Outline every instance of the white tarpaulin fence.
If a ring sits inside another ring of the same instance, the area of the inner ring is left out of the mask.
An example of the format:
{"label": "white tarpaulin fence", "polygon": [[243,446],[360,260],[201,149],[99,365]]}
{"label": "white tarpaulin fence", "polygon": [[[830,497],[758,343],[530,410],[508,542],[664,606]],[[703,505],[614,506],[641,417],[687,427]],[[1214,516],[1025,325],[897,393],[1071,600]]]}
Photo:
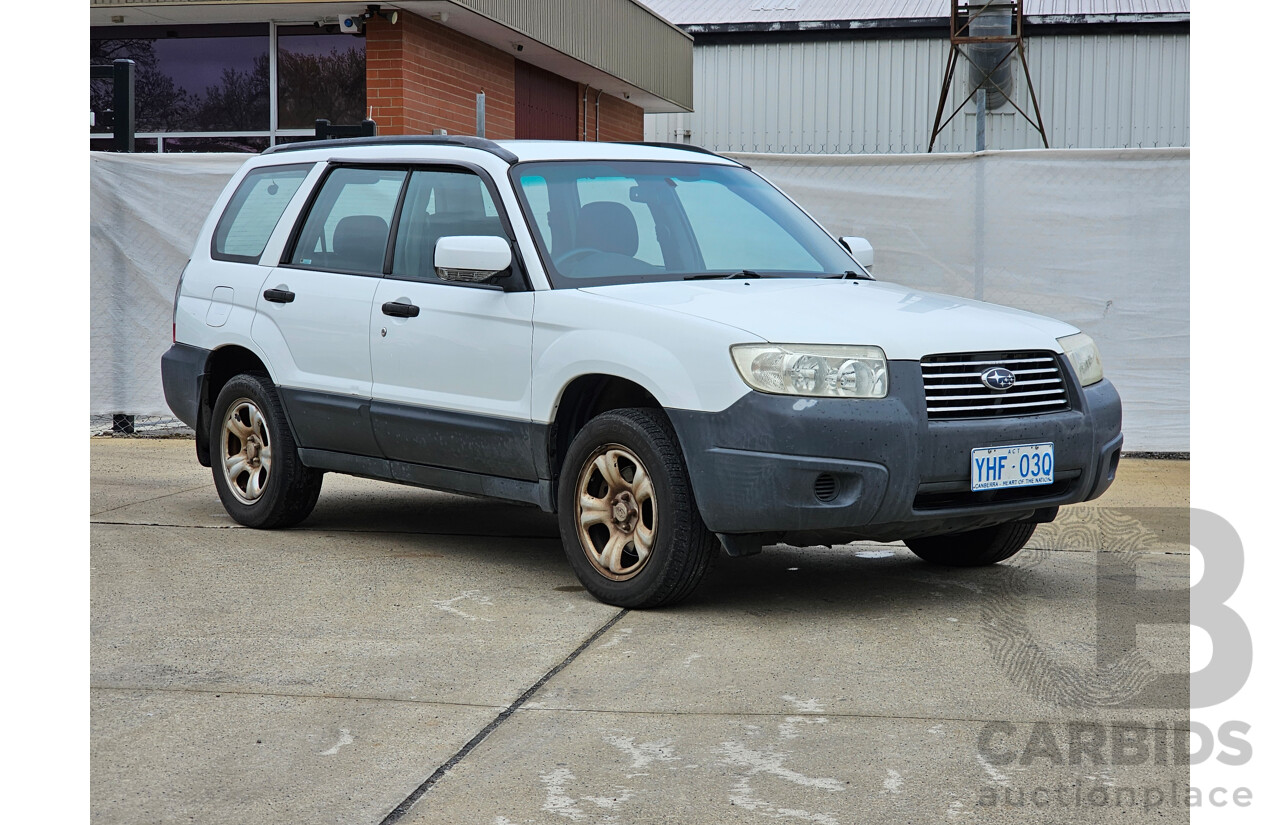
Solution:
{"label": "white tarpaulin fence", "polygon": [[[1056,317],[1078,326],[1098,341],[1109,378],[1118,386],[1125,404],[1126,450],[1189,451],[1189,150],[1120,150],[1034,150],[966,155],[734,155],[780,186],[836,235],[862,235],[875,245],[875,273],[881,280],[1004,304]],[[91,154],[91,415],[169,416],[160,385],[159,360],[170,342],[171,305],[176,281],[211,204],[245,155],[121,155]]]}
{"label": "white tarpaulin fence", "polygon": [[232,175],[249,156],[241,154],[119,154],[91,152],[91,225],[90,270],[91,332],[91,417],[120,413],[143,416],[172,416],[164,400],[160,377],[160,358],[170,345],[173,302],[177,281],[212,205]]}
{"label": "white tarpaulin fence", "polygon": [[1116,384],[1124,402],[1125,450],[1188,452],[1190,443],[1189,392],[1190,309],[1189,305],[1190,153],[1188,149],[1029,150],[957,155],[735,155],[789,194],[834,234],[866,236],[875,248],[874,274],[881,279],[923,289],[989,301],[1058,318],[1078,327],[1097,341],[1108,378]]}

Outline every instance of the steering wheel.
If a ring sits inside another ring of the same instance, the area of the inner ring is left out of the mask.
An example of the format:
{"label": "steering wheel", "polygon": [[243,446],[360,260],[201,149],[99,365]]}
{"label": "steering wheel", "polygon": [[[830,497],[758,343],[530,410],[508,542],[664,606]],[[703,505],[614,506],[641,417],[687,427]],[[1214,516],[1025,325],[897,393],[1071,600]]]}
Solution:
{"label": "steering wheel", "polygon": [[586,255],[600,252],[600,250],[590,247],[577,247],[555,257],[553,261],[557,267],[561,267],[572,260],[585,257]]}

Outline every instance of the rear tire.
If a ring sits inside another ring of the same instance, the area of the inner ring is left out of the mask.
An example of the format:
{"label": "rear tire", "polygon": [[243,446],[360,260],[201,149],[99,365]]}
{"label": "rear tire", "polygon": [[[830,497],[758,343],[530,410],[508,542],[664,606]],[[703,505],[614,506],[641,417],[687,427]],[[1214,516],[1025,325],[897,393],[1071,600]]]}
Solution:
{"label": "rear tire", "polygon": [[939,565],[957,567],[972,567],[992,565],[1011,558],[1025,546],[1035,531],[1036,523],[1022,521],[1004,524],[972,531],[919,538],[906,540],[906,544],[913,553],[926,562]]}
{"label": "rear tire", "polygon": [[673,604],[691,595],[718,552],[719,542],[704,526],[696,505],[677,438],[665,416],[653,409],[621,409],[607,412],[589,421],[574,439],[567,452],[558,485],[559,524],[566,555],[579,580],[594,597],[605,603],[628,608],[649,608]]}
{"label": "rear tire", "polygon": [[228,514],[238,523],[251,527],[269,529],[296,525],[312,512],[321,490],[323,473],[302,464],[276,389],[265,374],[250,373],[235,376],[222,388],[214,405],[210,425],[210,455],[215,487]]}

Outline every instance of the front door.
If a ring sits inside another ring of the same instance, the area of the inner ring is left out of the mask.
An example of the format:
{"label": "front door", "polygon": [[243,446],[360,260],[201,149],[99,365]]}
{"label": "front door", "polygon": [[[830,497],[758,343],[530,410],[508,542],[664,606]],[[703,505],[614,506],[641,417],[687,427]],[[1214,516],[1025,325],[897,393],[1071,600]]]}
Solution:
{"label": "front door", "polygon": [[444,282],[434,274],[434,247],[440,237],[459,235],[492,235],[511,240],[487,183],[477,174],[457,166],[415,170],[409,179],[395,238],[391,272],[377,284],[368,334],[372,365],[372,417],[375,434],[385,457],[396,461],[522,480],[535,480],[530,409],[533,292]]}

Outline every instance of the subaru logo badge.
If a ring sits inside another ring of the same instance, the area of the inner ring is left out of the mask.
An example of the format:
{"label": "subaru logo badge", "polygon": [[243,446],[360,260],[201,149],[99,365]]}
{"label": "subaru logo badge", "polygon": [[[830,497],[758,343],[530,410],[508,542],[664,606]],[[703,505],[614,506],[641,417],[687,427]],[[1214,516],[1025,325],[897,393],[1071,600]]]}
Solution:
{"label": "subaru logo badge", "polygon": [[993,390],[1004,391],[1013,387],[1017,380],[1012,371],[1002,367],[994,367],[983,372],[980,378],[981,382],[987,387]]}

